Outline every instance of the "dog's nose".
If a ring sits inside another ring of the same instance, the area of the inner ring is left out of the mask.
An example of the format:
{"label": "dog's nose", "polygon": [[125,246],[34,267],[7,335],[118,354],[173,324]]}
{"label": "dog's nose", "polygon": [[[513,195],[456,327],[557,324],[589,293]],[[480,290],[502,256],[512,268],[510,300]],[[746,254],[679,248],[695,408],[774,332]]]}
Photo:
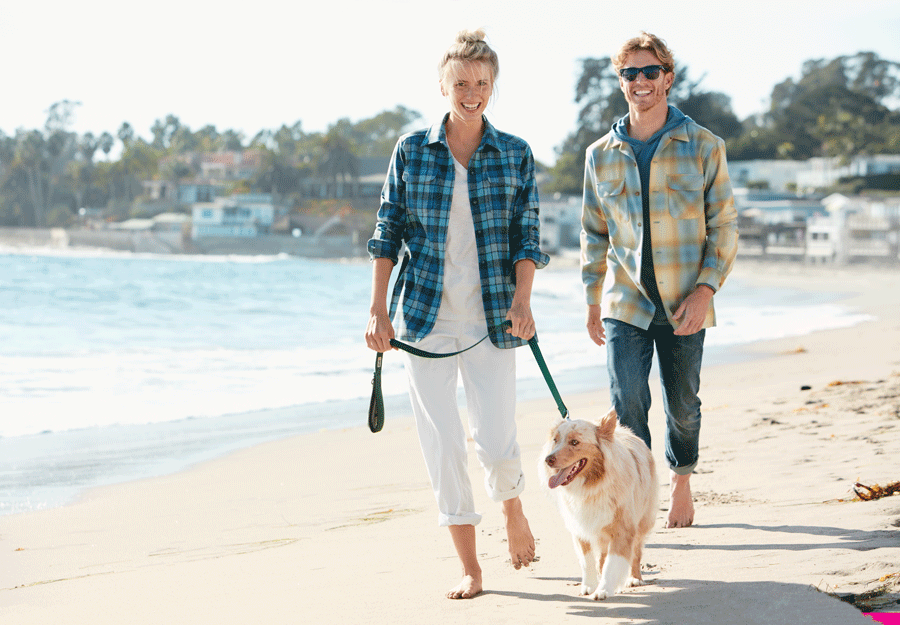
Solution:
{"label": "dog's nose", "polygon": [[550,455],[545,458],[545,460],[546,464],[551,467],[555,466],[556,460],[556,459],[554,455]]}

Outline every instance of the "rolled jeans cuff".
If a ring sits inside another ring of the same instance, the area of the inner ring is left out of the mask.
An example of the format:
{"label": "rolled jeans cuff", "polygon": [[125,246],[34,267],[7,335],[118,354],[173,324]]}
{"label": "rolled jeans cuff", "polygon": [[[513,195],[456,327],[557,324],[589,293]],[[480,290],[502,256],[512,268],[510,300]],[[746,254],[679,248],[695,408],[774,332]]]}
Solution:
{"label": "rolled jeans cuff", "polygon": [[689,475],[693,473],[698,463],[694,462],[692,464],[680,467],[670,466],[671,471],[678,475]]}

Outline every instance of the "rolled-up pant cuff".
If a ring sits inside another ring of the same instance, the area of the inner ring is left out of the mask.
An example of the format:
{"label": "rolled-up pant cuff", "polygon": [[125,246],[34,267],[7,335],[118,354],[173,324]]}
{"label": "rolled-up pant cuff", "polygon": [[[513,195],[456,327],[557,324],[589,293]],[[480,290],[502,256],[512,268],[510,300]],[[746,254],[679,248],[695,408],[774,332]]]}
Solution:
{"label": "rolled-up pant cuff", "polygon": [[457,525],[477,525],[481,522],[482,516],[479,514],[475,513],[459,515],[447,515],[439,512],[438,519],[438,525],[441,527],[445,527]]}
{"label": "rolled-up pant cuff", "polygon": [[670,466],[671,471],[678,475],[689,475],[693,473],[698,463],[695,462],[690,465],[679,467],[674,466]]}

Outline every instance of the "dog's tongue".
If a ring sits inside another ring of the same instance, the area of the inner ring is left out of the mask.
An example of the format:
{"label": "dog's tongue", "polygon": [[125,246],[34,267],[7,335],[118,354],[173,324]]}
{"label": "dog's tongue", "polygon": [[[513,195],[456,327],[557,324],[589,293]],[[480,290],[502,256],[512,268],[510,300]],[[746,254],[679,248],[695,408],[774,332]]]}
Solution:
{"label": "dog's tongue", "polygon": [[561,470],[556,474],[551,477],[548,484],[550,489],[556,488],[562,483],[563,483],[568,475],[571,465]]}

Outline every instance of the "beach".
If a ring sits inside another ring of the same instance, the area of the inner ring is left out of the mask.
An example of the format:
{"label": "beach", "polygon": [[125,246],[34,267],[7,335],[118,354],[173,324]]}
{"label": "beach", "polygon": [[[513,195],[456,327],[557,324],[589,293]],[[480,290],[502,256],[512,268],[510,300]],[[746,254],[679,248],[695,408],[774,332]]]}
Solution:
{"label": "beach", "polygon": [[[644,551],[644,585],[598,603],[576,595],[580,574],[571,539],[552,503],[538,483],[537,458],[557,408],[550,394],[518,403],[517,422],[527,483],[523,504],[537,542],[538,562],[517,572],[508,562],[500,507],[487,499],[474,453],[470,454],[470,474],[483,521],[476,529],[486,591],[472,600],[450,601],[443,594],[458,582],[459,566],[446,529],[437,527],[437,513],[410,415],[390,413],[383,432],[373,435],[363,426],[327,430],[271,441],[167,475],[92,489],[67,506],[0,517],[0,621],[5,625],[41,623],[103,624],[180,623],[528,623],[571,622],[679,624],[684,623],[872,623],[858,608],[836,597],[873,592],[872,612],[900,612],[900,496],[858,502],[853,485],[885,485],[900,480],[900,272],[896,268],[784,265],[739,261],[734,273],[753,285],[842,292],[842,305],[873,317],[865,323],[793,337],[745,344],[733,361],[708,364],[703,370],[700,464],[692,481],[696,510],[693,528],[664,530],[669,472],[660,469],[661,509]],[[606,387],[563,397],[573,418],[595,419],[609,407]],[[653,439],[662,440],[663,419],[658,386],[654,379]],[[665,467],[660,444],[653,449],[659,467]]]}

